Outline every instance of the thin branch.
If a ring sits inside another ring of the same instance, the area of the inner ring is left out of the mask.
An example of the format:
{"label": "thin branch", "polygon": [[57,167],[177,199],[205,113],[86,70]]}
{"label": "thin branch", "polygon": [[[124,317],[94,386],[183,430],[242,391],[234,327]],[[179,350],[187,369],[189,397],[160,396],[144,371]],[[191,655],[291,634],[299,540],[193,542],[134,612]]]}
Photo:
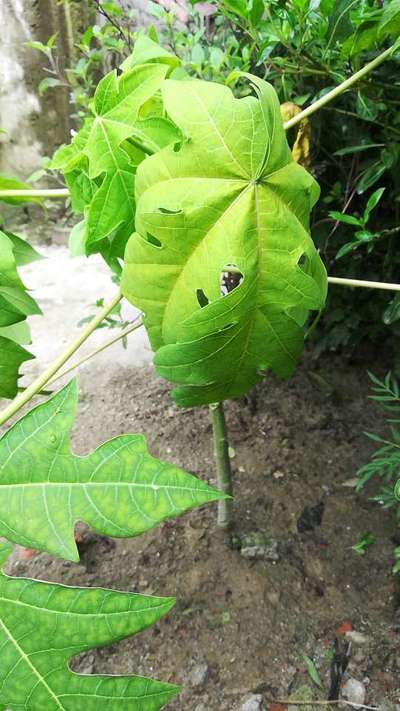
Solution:
{"label": "thin branch", "polygon": [[285,131],[300,123],[305,118],[312,114],[321,108],[358,82],[361,79],[372,71],[388,58],[390,57],[394,49],[394,45],[383,52],[357,72],[305,109],[284,124]]}
{"label": "thin branch", "polygon": [[101,4],[100,0],[94,0],[95,7],[102,16],[116,29],[119,34],[121,38],[127,45],[130,52],[132,48],[131,43],[131,39],[129,35],[129,30],[127,34],[125,33],[120,25],[112,18]]}
{"label": "thin branch", "polygon": [[28,388],[17,396],[13,402],[0,413],[0,426],[15,414],[28,402],[37,394],[39,393],[50,380],[62,367],[86,340],[122,299],[122,295],[119,290],[112,300],[101,309],[101,310],[91,321],[76,340],[55,360],[48,367]]}
{"label": "thin branch", "polygon": [[0,198],[13,198],[24,197],[31,198],[36,197],[49,198],[53,198],[57,199],[62,198],[68,198],[70,194],[69,190],[65,188],[66,189],[20,189],[0,190]]}
{"label": "thin branch", "polygon": [[328,281],[329,283],[343,286],[365,288],[369,288],[385,290],[394,291],[400,291],[400,284],[372,281],[353,279],[348,278],[332,277],[328,277]]}
{"label": "thin branch", "polygon": [[48,382],[48,384],[52,384],[57,380],[68,374],[88,361],[101,352],[120,340],[121,340],[142,326],[143,326],[143,322],[139,316],[140,319],[115,336],[104,343],[96,349],[80,359],[68,368],[54,375]]}

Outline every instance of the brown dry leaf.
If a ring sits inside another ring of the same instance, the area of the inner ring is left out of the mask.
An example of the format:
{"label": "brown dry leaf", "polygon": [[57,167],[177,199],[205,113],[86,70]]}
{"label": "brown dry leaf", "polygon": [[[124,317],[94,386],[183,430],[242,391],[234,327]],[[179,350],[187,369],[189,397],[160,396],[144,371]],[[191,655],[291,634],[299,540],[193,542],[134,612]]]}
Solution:
{"label": "brown dry leaf", "polygon": [[[308,119],[303,119],[299,125],[294,143],[292,147],[292,154],[294,161],[306,168],[308,168],[310,163],[310,143],[311,127]],[[283,121],[285,122],[292,118],[301,112],[301,108],[292,102],[286,102],[280,106]]]}

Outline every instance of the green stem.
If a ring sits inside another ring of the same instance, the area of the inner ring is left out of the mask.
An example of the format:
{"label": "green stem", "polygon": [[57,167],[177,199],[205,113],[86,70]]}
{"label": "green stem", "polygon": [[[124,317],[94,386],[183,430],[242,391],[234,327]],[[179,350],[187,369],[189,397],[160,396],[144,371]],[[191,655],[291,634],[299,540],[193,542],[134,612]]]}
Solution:
{"label": "green stem", "polygon": [[8,190],[0,190],[0,198],[11,198],[26,197],[31,198],[35,197],[50,198],[68,198],[70,194],[69,189],[31,189],[33,190],[25,189],[12,189]]}
{"label": "green stem", "polygon": [[[221,402],[210,405],[210,412],[213,431],[214,449],[214,455],[216,463],[217,476],[218,486],[219,490],[228,495],[232,496],[233,489],[232,484],[232,476],[229,452],[229,445],[223,403]],[[219,501],[218,506],[218,526],[225,529],[231,528],[233,523],[233,502],[230,498]]]}
{"label": "green stem", "polygon": [[28,402],[37,394],[39,393],[55,374],[69,359],[87,339],[97,327],[122,299],[122,295],[119,291],[110,302],[104,306],[98,314],[91,321],[76,340],[55,360],[50,365],[26,390],[20,393],[11,404],[0,413],[0,426],[15,414]]}
{"label": "green stem", "polygon": [[285,131],[300,123],[305,118],[312,114],[321,108],[351,87],[361,79],[372,71],[388,58],[393,52],[394,46],[391,46],[377,57],[362,68],[357,72],[308,107],[288,121],[284,125]]}
{"label": "green stem", "polygon": [[95,356],[120,340],[124,338],[134,331],[143,326],[142,319],[126,328],[117,335],[107,341],[93,351],[88,354],[77,361],[69,367],[61,372],[57,372],[47,383],[50,384],[63,377],[93,358]]}
{"label": "green stem", "polygon": [[377,289],[395,291],[400,291],[400,284],[383,282],[361,280],[336,277],[328,277],[328,282],[332,284],[351,287],[372,288]]}

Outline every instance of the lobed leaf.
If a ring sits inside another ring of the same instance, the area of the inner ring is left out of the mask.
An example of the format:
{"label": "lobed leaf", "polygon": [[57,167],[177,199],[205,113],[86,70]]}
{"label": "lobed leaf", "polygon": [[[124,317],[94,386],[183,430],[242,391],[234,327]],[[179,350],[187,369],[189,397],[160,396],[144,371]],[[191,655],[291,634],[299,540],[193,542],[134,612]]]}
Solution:
{"label": "lobed leaf", "polygon": [[[77,709],[118,711],[122,708],[134,711],[157,711],[179,692],[179,687],[138,676],[115,676],[75,674],[69,668],[69,661],[74,655],[124,639],[145,629],[165,615],[175,603],[174,599],[119,592],[98,588],[74,588],[22,578],[11,578],[0,572],[0,708],[6,708],[10,711],[73,711]],[[0,544],[0,559],[2,564],[10,552],[9,545]]]}
{"label": "lobed leaf", "polygon": [[42,313],[37,304],[27,292],[17,270],[17,266],[26,264],[40,257],[32,247],[22,239],[13,234],[0,231],[0,397],[13,398],[17,392],[17,384],[19,376],[19,369],[23,362],[34,357],[20,345],[30,342],[30,335],[26,320],[27,315]]}
{"label": "lobed leaf", "polygon": [[303,326],[308,310],[323,308],[326,292],[326,273],[308,232],[309,212],[318,195],[318,185],[305,170],[293,161],[285,136],[277,97],[270,84],[248,75],[257,95],[237,100],[226,86],[200,81],[165,81],[162,90],[165,109],[184,137],[180,146],[168,147],[143,162],[138,169],[136,187],[137,207],[136,232],[127,245],[122,283],[123,294],[145,313],[145,322],[154,351],[157,371],[164,377],[180,386],[172,394],[179,404],[196,405],[241,395],[259,380],[268,367],[284,377],[291,373],[303,347]]}
{"label": "lobed leaf", "polygon": [[0,535],[27,547],[36,548],[70,560],[79,560],[74,535],[74,525],[79,519],[100,533],[116,537],[132,537],[152,528],[162,521],[194,507],[224,497],[220,493],[203,482],[178,468],[153,458],[149,455],[144,437],[140,435],[122,435],[106,442],[89,455],[82,457],[74,455],[70,448],[70,433],[74,420],[77,401],[77,387],[74,379],[49,400],[33,409],[7,431],[0,440]]}
{"label": "lobed leaf", "polygon": [[122,257],[127,239],[133,231],[135,212],[134,190],[136,169],[145,156],[178,139],[178,133],[172,123],[160,114],[160,102],[156,99],[163,80],[169,70],[169,64],[157,61],[153,58],[151,63],[135,66],[136,58],[132,55],[129,65],[123,65],[125,71],[118,77],[116,71],[110,72],[98,83],[93,102],[94,118],[88,119],[69,146],[62,146],[55,154],[50,167],[62,171],[71,194],[72,208],[79,213],[85,212],[84,230],[80,236],[80,246],[84,246],[87,255],[98,250],[107,261],[116,257]]}

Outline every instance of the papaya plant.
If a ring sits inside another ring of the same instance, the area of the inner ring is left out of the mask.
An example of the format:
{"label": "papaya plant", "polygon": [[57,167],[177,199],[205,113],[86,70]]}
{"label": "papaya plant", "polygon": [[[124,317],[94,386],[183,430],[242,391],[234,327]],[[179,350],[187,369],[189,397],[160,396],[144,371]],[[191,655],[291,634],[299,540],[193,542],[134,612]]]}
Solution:
{"label": "papaya plant", "polygon": [[[69,439],[77,402],[77,389],[74,380],[12,425],[0,440],[0,534],[8,540],[72,560],[78,560],[73,527],[79,519],[101,533],[116,537],[134,537],[168,518],[205,503],[219,501],[219,525],[232,526],[231,476],[223,400],[242,396],[271,369],[282,377],[290,376],[302,350],[309,313],[322,311],[328,278],[309,233],[309,213],[319,194],[315,179],[293,159],[284,130],[297,125],[391,55],[391,47],[355,75],[283,124],[276,94],[269,84],[249,74],[242,76],[253,92],[239,100],[227,86],[182,77],[176,58],[144,38],[131,57],[99,82],[92,104],[92,114],[70,144],[57,150],[51,168],[63,170],[73,209],[84,217],[72,237],[72,253],[100,253],[116,275],[122,273],[121,288],[66,350],[0,414],[0,425],[5,423],[63,371],[65,363],[125,296],[142,310],[159,374],[177,386],[172,395],[181,406],[210,405],[219,485],[216,490],[178,468],[151,458],[142,435],[123,435],[107,442],[90,454],[79,458],[72,453]],[[157,711],[177,693],[177,687],[137,677],[82,676],[71,674],[67,666],[72,655],[127,637],[152,624],[172,608],[173,599],[62,586],[0,575],[0,708],[15,710],[103,708]],[[16,269],[23,246],[6,234],[0,234],[0,312],[10,328],[18,325],[37,308],[27,295]],[[18,361],[9,369],[7,357],[0,373],[2,392],[11,398],[17,389]],[[23,197],[24,189],[0,192],[0,198]],[[0,549],[0,562],[5,563],[10,548],[6,543]],[[51,193],[35,191],[37,198]]]}

